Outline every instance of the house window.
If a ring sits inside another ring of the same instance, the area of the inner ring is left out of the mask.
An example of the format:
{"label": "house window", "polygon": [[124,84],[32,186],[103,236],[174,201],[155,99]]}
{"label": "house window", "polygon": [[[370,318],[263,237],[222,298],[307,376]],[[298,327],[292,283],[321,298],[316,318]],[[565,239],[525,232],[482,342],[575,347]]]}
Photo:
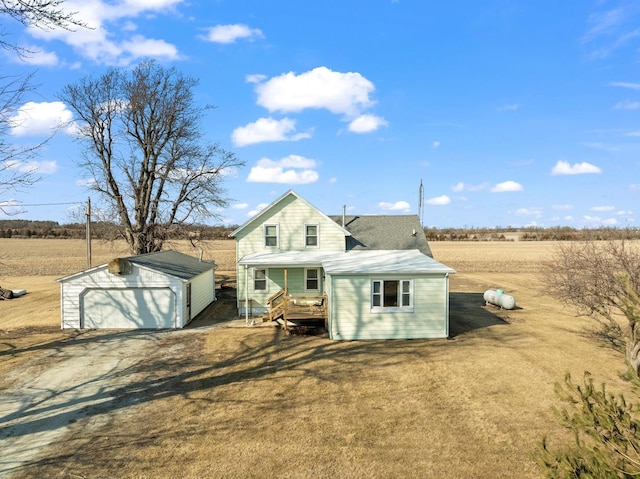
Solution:
{"label": "house window", "polygon": [[372,311],[413,311],[413,280],[373,280],[371,288],[371,305]]}
{"label": "house window", "polygon": [[268,224],[264,226],[264,243],[265,247],[278,247],[278,237],[279,229],[277,224]]}
{"label": "house window", "polygon": [[305,247],[318,247],[318,224],[305,224]]}
{"label": "house window", "polygon": [[267,280],[268,278],[267,273],[267,269],[254,269],[253,282],[253,287],[254,291],[267,291]]}
{"label": "house window", "polygon": [[305,270],[305,290],[310,291],[319,291],[319,270],[315,268],[309,268]]}

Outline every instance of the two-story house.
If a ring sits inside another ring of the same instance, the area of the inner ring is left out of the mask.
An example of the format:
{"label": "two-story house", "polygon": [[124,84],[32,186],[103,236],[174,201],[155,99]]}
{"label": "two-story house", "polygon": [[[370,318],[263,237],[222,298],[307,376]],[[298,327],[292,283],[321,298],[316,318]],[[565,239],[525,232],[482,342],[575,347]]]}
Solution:
{"label": "two-story house", "polygon": [[273,307],[273,297],[282,296],[292,304],[299,299],[313,298],[326,316],[326,325],[331,339],[447,338],[449,331],[449,275],[456,272],[433,259],[417,215],[327,216],[296,193],[290,190],[229,235],[236,239],[237,268],[237,304],[239,313],[247,318],[268,313]]}

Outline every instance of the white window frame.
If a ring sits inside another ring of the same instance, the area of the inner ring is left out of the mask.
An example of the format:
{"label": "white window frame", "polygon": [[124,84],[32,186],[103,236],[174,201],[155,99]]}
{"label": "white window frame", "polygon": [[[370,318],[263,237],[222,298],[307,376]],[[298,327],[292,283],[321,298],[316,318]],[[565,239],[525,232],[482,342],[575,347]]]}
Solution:
{"label": "white window frame", "polygon": [[[304,281],[305,291],[313,291],[317,292],[320,291],[321,285],[321,275],[320,268],[305,268],[304,273]],[[308,283],[309,279],[317,281],[317,288],[313,289],[312,288],[308,288]],[[308,273],[308,272],[312,270],[316,271],[317,276],[315,277],[317,278],[309,278]]]}
{"label": "white window frame", "polygon": [[[304,226],[304,247],[307,248],[319,248],[319,235],[320,237],[319,230],[319,224],[317,223],[305,223]],[[307,244],[307,239],[314,236],[310,235],[309,236],[306,228],[310,226],[315,226],[316,230],[315,239],[316,237],[316,243],[315,245],[311,245]]]}
{"label": "white window frame", "polygon": [[[395,312],[414,312],[414,279],[402,279],[371,279],[371,286],[370,304],[372,313]],[[385,282],[397,282],[397,294],[398,306],[384,306],[384,297],[385,299],[384,288]],[[402,305],[404,294],[408,294],[408,305]],[[377,298],[379,305],[373,305]],[[406,288],[409,292],[404,292]]]}
{"label": "white window frame", "polygon": [[[263,246],[266,248],[278,248],[279,246],[279,224],[275,223],[268,223],[263,225]],[[267,238],[270,238],[274,236],[272,235],[267,236],[267,228],[269,227],[275,227],[275,234],[276,244],[274,245],[268,245],[267,242]]]}
{"label": "white window frame", "polygon": [[[252,283],[251,287],[253,292],[264,293],[268,292],[269,278],[269,272],[268,268],[253,268],[252,279]],[[264,281],[265,285],[264,289],[256,289],[256,281]],[[264,271],[265,276],[264,279],[257,279],[255,274],[259,271]]]}

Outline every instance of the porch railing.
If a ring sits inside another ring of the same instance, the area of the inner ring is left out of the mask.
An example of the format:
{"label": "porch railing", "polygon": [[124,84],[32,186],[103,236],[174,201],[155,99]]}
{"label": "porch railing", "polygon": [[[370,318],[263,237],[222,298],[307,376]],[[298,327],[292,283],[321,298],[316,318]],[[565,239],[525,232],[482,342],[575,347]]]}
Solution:
{"label": "porch railing", "polygon": [[285,294],[285,290],[280,290],[269,298],[267,302],[269,309],[269,320],[274,321],[281,319],[285,330],[288,329],[288,321],[294,321],[317,320],[324,320],[325,324],[328,316],[327,301],[327,296],[293,296]]}

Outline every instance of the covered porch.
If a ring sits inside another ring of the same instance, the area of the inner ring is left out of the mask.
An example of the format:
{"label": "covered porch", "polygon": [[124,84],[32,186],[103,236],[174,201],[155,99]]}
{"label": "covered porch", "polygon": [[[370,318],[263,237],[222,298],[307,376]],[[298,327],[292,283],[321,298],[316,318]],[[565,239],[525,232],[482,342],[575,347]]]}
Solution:
{"label": "covered porch", "polygon": [[[325,291],[324,270],[322,266],[323,260],[330,256],[334,256],[337,252],[303,251],[279,253],[275,252],[250,254],[238,261],[245,269],[243,287],[238,298],[238,306],[244,314],[248,324],[250,315],[259,317],[264,321],[272,321],[278,323],[286,330],[316,326],[327,327],[328,317],[328,298]],[[256,285],[262,286],[263,281],[265,285],[265,291],[258,291]],[[256,280],[256,274],[260,274],[260,279]]]}

